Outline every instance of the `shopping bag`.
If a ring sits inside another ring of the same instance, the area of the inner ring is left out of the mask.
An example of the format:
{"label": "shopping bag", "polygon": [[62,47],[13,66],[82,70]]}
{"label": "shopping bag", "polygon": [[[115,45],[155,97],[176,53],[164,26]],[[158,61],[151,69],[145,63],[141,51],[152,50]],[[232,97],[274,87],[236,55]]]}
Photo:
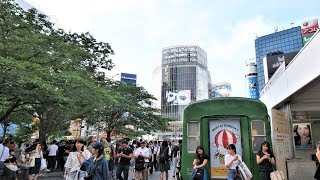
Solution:
{"label": "shopping bag", "polygon": [[40,170],[43,170],[47,168],[46,159],[41,159],[41,163]]}
{"label": "shopping bag", "polygon": [[274,170],[274,171],[270,173],[270,176],[271,180],[285,180],[285,178],[283,172],[281,171]]}
{"label": "shopping bag", "polygon": [[253,176],[251,172],[247,166],[244,162],[241,162],[238,166],[239,170],[241,174],[244,179],[245,180],[250,180]]}

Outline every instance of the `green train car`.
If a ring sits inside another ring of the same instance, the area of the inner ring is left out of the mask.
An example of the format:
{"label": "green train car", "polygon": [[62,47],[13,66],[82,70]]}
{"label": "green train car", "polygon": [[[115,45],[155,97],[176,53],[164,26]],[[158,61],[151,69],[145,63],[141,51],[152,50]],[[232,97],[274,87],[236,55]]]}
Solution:
{"label": "green train car", "polygon": [[206,166],[208,179],[227,179],[227,173],[228,171],[224,163],[224,157],[227,152],[226,148],[228,144],[235,144],[237,150],[237,154],[241,155],[243,160],[251,171],[253,175],[253,179],[260,179],[258,170],[258,166],[256,163],[256,154],[260,149],[262,142],[266,140],[271,143],[271,134],[269,118],[266,106],[261,101],[247,98],[233,97],[225,97],[195,102],[187,106],[184,111],[183,130],[182,159],[182,166],[181,172],[184,179],[189,179],[192,171],[192,162],[196,155],[196,147],[200,145],[204,147],[206,153],[210,158]]}

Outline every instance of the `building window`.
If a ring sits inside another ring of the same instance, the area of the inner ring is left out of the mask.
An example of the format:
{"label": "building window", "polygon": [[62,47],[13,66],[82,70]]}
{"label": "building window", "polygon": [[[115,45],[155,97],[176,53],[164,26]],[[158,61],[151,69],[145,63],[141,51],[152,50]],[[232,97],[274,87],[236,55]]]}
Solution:
{"label": "building window", "polygon": [[200,143],[200,123],[198,122],[194,122],[190,121],[188,124],[187,131],[187,136],[188,140],[187,151],[190,152],[195,152],[198,145],[199,147]]}
{"label": "building window", "polygon": [[251,127],[252,145],[252,151],[255,153],[259,151],[261,147],[262,141],[263,143],[266,139],[265,125],[264,121],[260,120],[255,120],[251,121]]}

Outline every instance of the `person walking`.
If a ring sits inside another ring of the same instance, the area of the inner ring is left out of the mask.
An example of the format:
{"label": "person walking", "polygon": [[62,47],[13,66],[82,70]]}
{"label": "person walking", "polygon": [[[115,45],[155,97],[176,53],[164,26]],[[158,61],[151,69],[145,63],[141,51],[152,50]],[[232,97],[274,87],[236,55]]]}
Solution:
{"label": "person walking", "polygon": [[[130,167],[130,162],[133,157],[133,151],[129,146],[127,141],[123,141],[122,144],[122,148],[119,149],[116,155],[116,157],[120,159],[119,162],[119,166],[118,166],[116,175],[119,180],[128,180],[129,169]],[[124,177],[121,176],[121,175],[123,171]]]}
{"label": "person walking", "polygon": [[41,161],[41,160],[43,157],[41,146],[39,142],[36,142],[36,143],[32,145],[25,150],[25,152],[29,154],[29,158],[34,159],[34,166],[29,168],[29,180],[37,180],[38,175],[40,171]]}
{"label": "person walking", "polygon": [[170,159],[171,151],[170,149],[167,141],[163,141],[161,145],[160,150],[158,152],[159,165],[159,169],[161,173],[160,174],[160,180],[163,180],[165,176],[165,178],[167,180],[168,180],[168,176],[169,176],[168,172],[170,169]]}
{"label": "person walking", "polygon": [[56,166],[57,154],[58,146],[56,145],[57,141],[55,140],[54,139],[50,145],[49,144],[48,151],[49,151],[48,156],[48,164],[47,169],[46,171],[48,172],[53,171]]}
{"label": "person walking", "polygon": [[90,158],[92,154],[87,150],[84,150],[84,141],[80,139],[76,141],[75,146],[72,152],[70,152],[70,153],[65,164],[65,176],[66,180],[83,180],[87,172],[80,170],[80,163],[85,161],[89,159]]}
{"label": "person walking", "polygon": [[[138,180],[142,179],[143,180],[148,180],[148,166],[150,154],[150,150],[146,147],[146,143],[145,141],[141,141],[140,143],[141,147],[137,148],[135,152],[134,151],[135,161],[135,170],[136,170],[135,174],[135,178]],[[141,169],[137,169],[138,164],[137,163],[141,158],[141,163],[143,163],[142,167]]]}
{"label": "person walking", "polygon": [[93,180],[110,180],[110,173],[107,160],[103,154],[104,152],[104,147],[103,143],[99,142],[96,142],[96,143],[92,145],[92,150],[91,150],[93,155],[87,160],[83,162],[83,158],[81,156],[77,156],[79,161],[81,165],[81,169],[85,169],[88,174]]}
{"label": "person walking", "polygon": [[225,165],[228,169],[228,180],[234,180],[235,178],[236,171],[236,167],[242,162],[242,160],[241,156],[236,153],[236,148],[234,144],[230,144],[227,146],[228,154],[225,155]]}
{"label": "person walking", "polygon": [[273,153],[271,152],[270,143],[266,141],[264,141],[261,145],[260,151],[256,154],[256,160],[259,167],[260,176],[261,180],[271,180],[270,175],[270,174],[273,170],[273,166],[275,163],[275,159]]}

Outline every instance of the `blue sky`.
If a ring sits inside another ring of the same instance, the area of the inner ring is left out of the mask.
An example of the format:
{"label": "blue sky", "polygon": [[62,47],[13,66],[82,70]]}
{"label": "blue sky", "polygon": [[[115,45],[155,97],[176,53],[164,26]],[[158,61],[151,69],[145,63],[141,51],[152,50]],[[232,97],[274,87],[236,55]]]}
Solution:
{"label": "blue sky", "polygon": [[276,26],[279,30],[291,28],[290,22],[294,22],[294,26],[301,25],[303,21],[320,17],[320,1],[312,0],[306,3],[296,0],[270,0],[266,1],[248,0],[213,1],[196,0],[51,0],[25,0],[49,16],[51,20],[60,28],[78,32],[84,32],[88,31],[95,36],[98,40],[110,43],[116,54],[112,58],[116,66],[108,75],[120,79],[116,74],[124,72],[137,74],[137,83],[143,86],[151,93],[160,98],[161,71],[155,69],[161,65],[161,52],[164,47],[189,44],[198,45],[207,52],[208,68],[211,73],[212,83],[226,82],[232,83],[232,96],[245,96],[245,82],[244,75],[245,61],[255,57],[254,46],[254,40],[256,36],[262,36],[273,32]]}

